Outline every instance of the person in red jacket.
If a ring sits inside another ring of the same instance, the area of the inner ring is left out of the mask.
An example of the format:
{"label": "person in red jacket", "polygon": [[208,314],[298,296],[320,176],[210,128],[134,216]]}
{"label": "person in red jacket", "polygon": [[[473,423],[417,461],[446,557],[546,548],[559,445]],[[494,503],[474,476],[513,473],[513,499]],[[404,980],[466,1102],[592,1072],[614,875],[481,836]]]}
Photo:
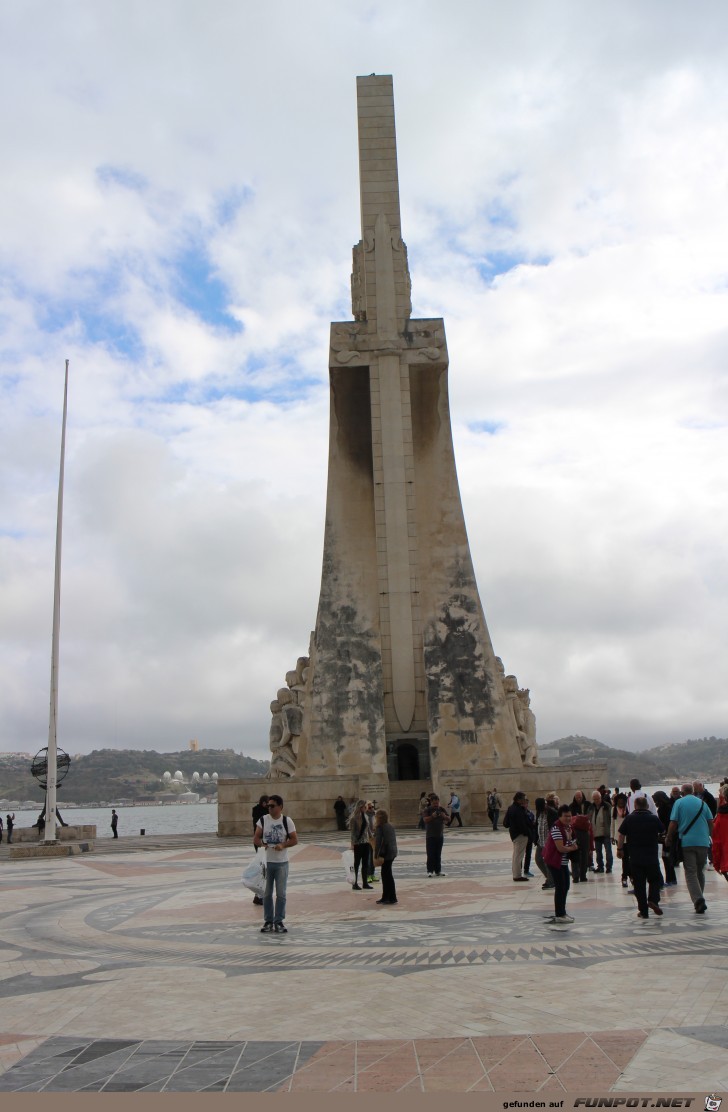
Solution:
{"label": "person in red jacket", "polygon": [[728,882],[728,792],[725,785],[721,790],[719,797],[717,812],[714,820],[712,832],[712,855],[714,869],[722,874]]}

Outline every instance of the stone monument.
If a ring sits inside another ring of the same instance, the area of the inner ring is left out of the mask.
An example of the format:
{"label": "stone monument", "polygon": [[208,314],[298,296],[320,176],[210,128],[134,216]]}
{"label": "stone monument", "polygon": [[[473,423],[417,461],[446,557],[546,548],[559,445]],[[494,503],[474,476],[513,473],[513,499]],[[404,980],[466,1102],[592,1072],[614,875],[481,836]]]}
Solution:
{"label": "stone monument", "polygon": [[[220,833],[248,830],[248,806],[264,786],[283,795],[301,830],[332,826],[335,796],[367,796],[389,806],[395,821],[414,819],[419,790],[457,788],[469,818],[485,818],[487,791],[496,784],[503,794],[539,780],[535,722],[528,694],[494,654],[475,578],[456,475],[448,397],[448,356],[443,319],[412,319],[408,259],[401,228],[392,76],[357,77],[361,238],[353,249],[352,321],[332,323],[330,341],[330,423],[327,502],[322,578],[318,612],[307,656],[300,656],[271,703],[269,782],[219,781]],[[549,768],[549,786],[554,787],[554,770]]]}

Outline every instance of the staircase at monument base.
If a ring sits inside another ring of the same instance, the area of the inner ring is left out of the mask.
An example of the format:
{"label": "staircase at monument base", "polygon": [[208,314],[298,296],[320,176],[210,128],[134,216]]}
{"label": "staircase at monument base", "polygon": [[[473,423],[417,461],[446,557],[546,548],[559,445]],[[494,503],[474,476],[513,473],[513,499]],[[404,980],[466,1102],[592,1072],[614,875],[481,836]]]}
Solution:
{"label": "staircase at monument base", "polygon": [[417,780],[395,781],[389,781],[390,804],[390,820],[394,826],[399,828],[416,827],[419,819],[419,801],[422,792],[430,793],[433,789],[432,780]]}

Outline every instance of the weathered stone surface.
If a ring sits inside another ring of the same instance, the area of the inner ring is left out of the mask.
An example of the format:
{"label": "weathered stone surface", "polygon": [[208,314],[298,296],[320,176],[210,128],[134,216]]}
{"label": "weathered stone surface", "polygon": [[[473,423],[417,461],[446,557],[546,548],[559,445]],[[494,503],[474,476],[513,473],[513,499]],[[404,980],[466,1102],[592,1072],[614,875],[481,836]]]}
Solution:
{"label": "weathered stone surface", "polygon": [[[330,816],[317,812],[324,784],[331,800],[347,786],[358,792],[363,777],[431,782],[446,789],[445,773],[455,777],[468,814],[485,817],[486,782],[497,772],[502,792],[530,786],[529,777],[544,781],[536,765],[535,722],[528,691],[506,672],[493,651],[474,575],[455,468],[447,384],[448,358],[444,324],[440,319],[412,320],[407,252],[401,234],[392,77],[373,75],[357,79],[359,128],[361,239],[352,250],[352,321],[332,323],[330,342],[331,395],[327,499],[321,591],[308,657],[300,657],[271,705],[271,779],[287,780],[286,794],[307,822],[330,822]],[[241,822],[232,799],[222,802],[221,823]]]}
{"label": "weathered stone surface", "polygon": [[[96,825],[74,825],[69,823],[66,827],[56,826],[56,840],[60,842],[71,842],[92,840],[96,839],[97,829]],[[39,835],[37,827],[20,827],[16,825],[13,831],[13,843],[39,843]]]}

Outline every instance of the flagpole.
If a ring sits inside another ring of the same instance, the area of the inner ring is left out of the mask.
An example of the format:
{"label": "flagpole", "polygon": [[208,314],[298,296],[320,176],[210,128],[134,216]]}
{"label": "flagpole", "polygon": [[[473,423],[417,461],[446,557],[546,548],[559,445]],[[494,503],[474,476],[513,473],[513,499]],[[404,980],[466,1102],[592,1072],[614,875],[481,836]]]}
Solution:
{"label": "flagpole", "polygon": [[64,476],[69,364],[68,358],[65,362],[65,377],[59,479],[57,517],[54,591],[49,726],[47,756],[47,779],[44,841],[54,843],[56,839],[57,752],[58,674],[60,622],[60,597]]}

